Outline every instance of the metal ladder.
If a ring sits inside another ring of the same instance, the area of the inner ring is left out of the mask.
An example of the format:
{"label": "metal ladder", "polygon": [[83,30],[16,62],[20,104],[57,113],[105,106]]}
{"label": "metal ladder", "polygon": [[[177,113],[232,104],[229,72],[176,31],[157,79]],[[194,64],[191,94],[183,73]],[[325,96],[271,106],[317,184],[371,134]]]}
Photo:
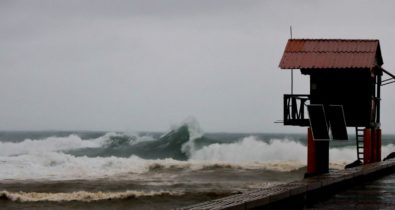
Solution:
{"label": "metal ladder", "polygon": [[361,128],[355,127],[356,133],[356,141],[357,155],[357,159],[362,162],[363,162],[364,158],[363,159],[364,149],[364,128]]}

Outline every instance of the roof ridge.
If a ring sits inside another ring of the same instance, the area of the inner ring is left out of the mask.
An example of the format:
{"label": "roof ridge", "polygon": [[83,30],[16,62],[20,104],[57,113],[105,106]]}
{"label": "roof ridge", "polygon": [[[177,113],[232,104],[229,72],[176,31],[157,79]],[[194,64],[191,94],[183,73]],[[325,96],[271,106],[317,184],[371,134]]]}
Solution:
{"label": "roof ridge", "polygon": [[320,50],[316,51],[310,50],[312,51],[301,51],[293,50],[289,50],[284,52],[291,53],[337,53],[335,54],[342,53],[350,53],[354,54],[359,53],[357,54],[364,53],[374,53],[377,51],[366,51],[368,50],[360,51],[326,51]]}
{"label": "roof ridge", "polygon": [[376,39],[345,39],[327,38],[321,38],[317,39],[309,38],[293,38],[288,40],[293,41],[333,41],[350,42],[377,42],[380,40]]}

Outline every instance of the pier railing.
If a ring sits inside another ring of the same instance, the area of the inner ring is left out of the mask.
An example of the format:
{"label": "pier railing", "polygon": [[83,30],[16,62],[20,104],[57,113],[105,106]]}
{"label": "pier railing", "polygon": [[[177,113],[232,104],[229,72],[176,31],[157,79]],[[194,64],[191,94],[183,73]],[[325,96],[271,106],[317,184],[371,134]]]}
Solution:
{"label": "pier railing", "polygon": [[307,103],[310,99],[310,95],[302,94],[285,94],[284,97],[284,116],[283,121],[284,125],[303,126],[309,126],[309,122],[308,117],[306,111],[306,107]]}

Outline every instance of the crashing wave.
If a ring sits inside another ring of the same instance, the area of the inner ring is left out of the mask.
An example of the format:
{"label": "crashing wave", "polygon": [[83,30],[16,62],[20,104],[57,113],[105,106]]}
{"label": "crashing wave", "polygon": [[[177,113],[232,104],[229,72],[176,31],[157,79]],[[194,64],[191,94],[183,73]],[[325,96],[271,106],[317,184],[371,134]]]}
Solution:
{"label": "crashing wave", "polygon": [[[16,180],[29,179],[44,179],[57,180],[101,178],[110,176],[143,174],[151,171],[172,170],[200,170],[223,169],[258,169],[285,172],[299,169],[306,166],[306,147],[303,143],[287,139],[277,139],[265,140],[252,136],[245,137],[237,141],[225,143],[206,138],[196,120],[189,118],[165,134],[157,138],[151,136],[129,135],[122,133],[108,133],[98,138],[90,139],[83,139],[76,135],[72,135],[65,137],[52,137],[34,140],[29,139],[19,142],[0,142],[0,179],[12,179]],[[343,168],[345,164],[355,159],[355,148],[351,146],[331,148],[330,153],[331,168]],[[382,156],[384,157],[395,150],[395,144],[387,144],[382,147]]]}
{"label": "crashing wave", "polygon": [[179,125],[175,126],[168,132],[159,137],[158,139],[148,136],[117,134],[107,135],[107,140],[103,141],[102,148],[83,148],[76,150],[68,151],[69,154],[80,156],[98,157],[108,157],[112,156],[123,157],[129,157],[133,155],[146,159],[158,159],[171,158],[177,160],[188,160],[192,153],[203,146],[201,145],[210,141],[210,140],[204,137],[201,129],[198,123],[194,118],[190,117]]}

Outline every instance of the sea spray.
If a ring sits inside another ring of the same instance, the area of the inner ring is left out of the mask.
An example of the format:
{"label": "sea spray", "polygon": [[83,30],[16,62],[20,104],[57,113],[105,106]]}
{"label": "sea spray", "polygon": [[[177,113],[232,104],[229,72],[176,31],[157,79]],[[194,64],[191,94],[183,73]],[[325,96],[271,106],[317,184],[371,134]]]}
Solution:
{"label": "sea spray", "polygon": [[182,145],[181,150],[183,152],[189,157],[191,157],[196,150],[196,140],[203,137],[204,133],[200,126],[198,122],[195,118],[191,117],[187,118],[182,124],[188,126],[189,136],[189,140]]}
{"label": "sea spray", "polygon": [[382,158],[383,158],[387,157],[390,153],[395,152],[395,144],[387,144],[389,145],[382,146]]}

